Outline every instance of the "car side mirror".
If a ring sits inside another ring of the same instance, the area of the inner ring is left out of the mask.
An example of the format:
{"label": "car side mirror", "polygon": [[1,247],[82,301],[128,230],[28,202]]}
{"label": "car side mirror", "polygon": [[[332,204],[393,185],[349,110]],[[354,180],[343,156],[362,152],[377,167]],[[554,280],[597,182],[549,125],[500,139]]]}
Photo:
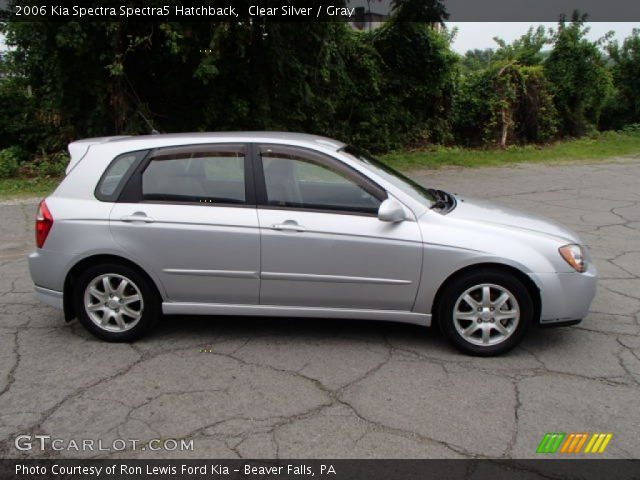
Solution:
{"label": "car side mirror", "polygon": [[396,223],[406,220],[406,214],[403,206],[396,200],[392,198],[388,198],[381,203],[378,212],[378,218],[380,221]]}

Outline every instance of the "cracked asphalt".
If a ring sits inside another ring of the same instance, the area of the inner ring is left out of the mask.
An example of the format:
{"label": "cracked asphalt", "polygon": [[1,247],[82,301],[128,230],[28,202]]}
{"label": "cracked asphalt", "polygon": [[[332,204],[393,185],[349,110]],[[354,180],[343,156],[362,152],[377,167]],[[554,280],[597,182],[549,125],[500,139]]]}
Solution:
{"label": "cracked asphalt", "polygon": [[[613,437],[604,458],[640,458],[640,159],[629,159],[596,164],[542,165],[413,172],[414,177],[427,185],[501,202],[555,219],[581,233],[600,272],[599,290],[589,315],[578,327],[532,330],[521,346],[506,356],[488,359],[467,357],[454,351],[436,330],[383,322],[283,319],[180,317],[166,318],[154,334],[134,344],[106,344],[91,337],[77,322],[65,323],[61,313],[34,300],[25,256],[33,247],[34,201],[4,202],[0,207],[0,457],[193,458],[454,458],[465,457],[532,458],[545,432],[613,432]],[[116,452],[35,451],[19,452],[13,444],[18,434],[47,434],[67,440],[99,439],[109,446],[114,439],[194,439],[193,452],[139,451]]]}

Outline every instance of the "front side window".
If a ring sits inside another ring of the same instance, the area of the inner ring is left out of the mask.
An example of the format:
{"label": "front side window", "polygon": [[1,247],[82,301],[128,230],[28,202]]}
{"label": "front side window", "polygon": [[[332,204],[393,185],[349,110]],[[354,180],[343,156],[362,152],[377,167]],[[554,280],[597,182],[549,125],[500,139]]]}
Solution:
{"label": "front side window", "polygon": [[318,153],[292,147],[262,146],[260,152],[266,191],[266,204],[270,206],[371,214],[376,214],[385,195],[383,191],[378,191],[357,173],[350,171],[348,167],[340,165]]}
{"label": "front side window", "polygon": [[160,150],[155,153],[142,175],[142,200],[187,203],[245,204],[247,199],[245,181],[245,148],[241,146],[215,146],[204,148],[181,148]]}

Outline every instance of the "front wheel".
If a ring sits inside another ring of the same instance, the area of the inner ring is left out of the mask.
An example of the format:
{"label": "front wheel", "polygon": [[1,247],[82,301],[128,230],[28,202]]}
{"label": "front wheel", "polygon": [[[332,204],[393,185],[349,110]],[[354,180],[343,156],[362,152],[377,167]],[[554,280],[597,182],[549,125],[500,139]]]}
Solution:
{"label": "front wheel", "polygon": [[139,338],[156,324],[161,312],[160,299],[154,287],[146,277],[134,269],[121,264],[101,264],[89,268],[80,275],[76,284],[74,294],[75,307],[80,321],[87,330],[100,339],[112,342],[130,342]]}
{"label": "front wheel", "polygon": [[517,277],[505,272],[493,271],[477,271],[454,280],[444,291],[438,314],[438,322],[448,339],[460,350],[473,355],[484,356],[499,355],[515,347],[522,339],[533,319],[534,305],[528,290]]}

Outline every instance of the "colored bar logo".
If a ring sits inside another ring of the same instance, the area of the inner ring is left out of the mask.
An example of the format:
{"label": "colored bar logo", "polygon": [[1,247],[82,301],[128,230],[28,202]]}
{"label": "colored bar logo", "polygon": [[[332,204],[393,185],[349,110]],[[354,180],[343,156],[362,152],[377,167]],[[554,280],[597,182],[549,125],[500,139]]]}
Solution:
{"label": "colored bar logo", "polygon": [[545,434],[536,451],[539,454],[553,454],[557,453],[564,454],[577,454],[581,453],[590,454],[602,454],[606,449],[613,436],[613,433],[562,433],[553,432]]}

